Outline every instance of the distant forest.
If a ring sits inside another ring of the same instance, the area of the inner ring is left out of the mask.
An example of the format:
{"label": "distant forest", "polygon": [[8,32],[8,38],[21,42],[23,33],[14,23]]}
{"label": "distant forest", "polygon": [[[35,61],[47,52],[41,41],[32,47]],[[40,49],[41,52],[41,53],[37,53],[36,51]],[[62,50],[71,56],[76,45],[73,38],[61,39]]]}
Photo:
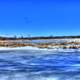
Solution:
{"label": "distant forest", "polygon": [[80,36],[50,36],[44,37],[46,36],[34,37],[22,37],[24,36],[20,37],[15,37],[17,36],[11,37],[4,37],[0,36],[0,40],[18,40],[23,39],[23,40],[27,39],[27,40],[40,39],[57,39],[70,38],[80,38]]}

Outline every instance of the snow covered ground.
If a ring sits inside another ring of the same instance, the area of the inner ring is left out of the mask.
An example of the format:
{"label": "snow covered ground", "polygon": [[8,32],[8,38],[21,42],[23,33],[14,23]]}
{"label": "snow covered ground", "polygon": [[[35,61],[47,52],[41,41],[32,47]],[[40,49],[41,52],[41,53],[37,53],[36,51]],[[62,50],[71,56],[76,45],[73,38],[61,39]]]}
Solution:
{"label": "snow covered ground", "polygon": [[43,51],[47,51],[60,52],[80,52],[80,49],[68,49],[56,48],[50,48],[52,49],[44,48],[40,48],[28,46],[24,47],[0,47],[0,51],[4,51],[11,50],[9,51],[14,50],[31,50],[36,51],[34,50]]}

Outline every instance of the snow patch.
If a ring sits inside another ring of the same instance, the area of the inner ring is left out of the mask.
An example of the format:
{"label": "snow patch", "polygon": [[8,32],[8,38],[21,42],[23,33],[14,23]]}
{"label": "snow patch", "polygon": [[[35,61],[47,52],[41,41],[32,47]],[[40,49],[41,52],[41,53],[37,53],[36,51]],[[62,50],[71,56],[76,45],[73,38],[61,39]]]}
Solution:
{"label": "snow patch", "polygon": [[80,49],[68,49],[56,48],[49,49],[47,48],[41,48],[29,46],[25,46],[27,47],[12,47],[14,48],[10,47],[0,47],[0,51],[4,51],[5,49],[5,51],[10,50],[34,50],[32,51],[37,50],[46,51],[59,52],[80,52]]}

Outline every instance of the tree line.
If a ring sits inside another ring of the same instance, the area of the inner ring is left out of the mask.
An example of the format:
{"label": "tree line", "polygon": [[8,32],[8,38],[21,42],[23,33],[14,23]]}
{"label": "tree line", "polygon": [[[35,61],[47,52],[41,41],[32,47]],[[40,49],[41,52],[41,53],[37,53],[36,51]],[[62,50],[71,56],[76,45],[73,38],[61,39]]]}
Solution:
{"label": "tree line", "polygon": [[68,38],[80,38],[80,36],[49,36],[45,37],[45,36],[33,37],[22,37],[24,36],[19,37],[13,36],[15,37],[0,37],[0,40],[16,40],[23,39],[23,40],[27,39],[31,40],[36,39],[62,39],[65,38],[63,39]]}

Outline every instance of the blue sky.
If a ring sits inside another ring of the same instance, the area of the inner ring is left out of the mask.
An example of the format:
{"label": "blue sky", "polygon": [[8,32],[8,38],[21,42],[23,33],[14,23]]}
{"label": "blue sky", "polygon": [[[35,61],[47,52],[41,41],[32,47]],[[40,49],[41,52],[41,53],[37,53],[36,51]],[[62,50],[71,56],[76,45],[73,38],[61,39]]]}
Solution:
{"label": "blue sky", "polygon": [[29,36],[27,35],[38,36],[45,36],[54,35],[52,36],[61,35],[80,35],[80,1],[78,0],[0,0],[0,35],[12,36],[16,35],[20,36],[19,35]]}

